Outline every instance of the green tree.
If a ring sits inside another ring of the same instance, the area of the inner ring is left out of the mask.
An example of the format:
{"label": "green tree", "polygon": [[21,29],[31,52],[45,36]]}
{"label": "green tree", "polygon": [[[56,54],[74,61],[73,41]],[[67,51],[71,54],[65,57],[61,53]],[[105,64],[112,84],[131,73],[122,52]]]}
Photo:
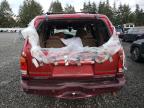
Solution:
{"label": "green tree", "polygon": [[13,18],[13,13],[7,1],[8,0],[3,0],[0,5],[0,27],[13,27],[15,23],[15,20]]}
{"label": "green tree", "polygon": [[135,24],[139,26],[144,25],[144,13],[142,9],[141,10],[138,4],[136,4],[135,17]]}
{"label": "green tree", "polygon": [[97,7],[95,2],[91,3],[90,1],[87,3],[84,2],[83,7],[84,8],[80,10],[83,12],[91,12],[89,13],[93,12],[96,13],[97,11]]}
{"label": "green tree", "polygon": [[64,10],[65,13],[74,13],[75,11],[74,7],[71,5],[69,5],[67,4]]}
{"label": "green tree", "polygon": [[106,10],[105,9],[105,2],[100,2],[98,8],[98,13],[103,14],[104,14]]}
{"label": "green tree", "polygon": [[98,9],[98,13],[106,15],[110,20],[113,20],[113,13],[112,8],[109,4],[109,1],[108,0],[105,2],[100,2],[99,5]]}
{"label": "green tree", "polygon": [[118,20],[120,20],[118,16],[117,18],[117,12],[118,14],[117,10],[118,11],[116,7],[116,3],[114,2],[112,10],[113,14],[112,23],[116,26],[120,24],[120,21]]}
{"label": "green tree", "polygon": [[88,8],[86,3],[84,1],[83,7],[84,8],[80,10],[83,12],[88,12]]}
{"label": "green tree", "polygon": [[43,12],[42,8],[40,4],[33,0],[26,0],[24,1],[22,6],[20,6],[19,13],[19,21],[18,21],[20,26],[24,27],[27,26],[27,25],[34,17],[43,13]]}
{"label": "green tree", "polygon": [[92,12],[96,12],[97,14],[97,6],[95,2],[93,2],[92,5],[92,9],[91,10]]}
{"label": "green tree", "polygon": [[131,8],[127,5],[123,4],[125,5],[120,4],[117,10],[116,6],[115,2],[114,2],[112,10],[113,10],[113,17],[112,21],[114,25],[121,25],[125,23],[134,23],[135,21],[135,13],[131,11]]}
{"label": "green tree", "polygon": [[129,20],[128,21],[132,23],[135,23],[136,17],[134,12],[131,12],[129,15]]}
{"label": "green tree", "polygon": [[125,5],[120,4],[118,8],[118,15],[120,22],[121,25],[127,23],[131,22],[130,21],[130,17],[132,12],[131,11],[131,7],[130,9],[129,5],[123,4]]}
{"label": "green tree", "polygon": [[63,12],[63,9],[61,3],[57,0],[53,2],[52,1],[49,9],[49,12],[55,13],[59,13]]}

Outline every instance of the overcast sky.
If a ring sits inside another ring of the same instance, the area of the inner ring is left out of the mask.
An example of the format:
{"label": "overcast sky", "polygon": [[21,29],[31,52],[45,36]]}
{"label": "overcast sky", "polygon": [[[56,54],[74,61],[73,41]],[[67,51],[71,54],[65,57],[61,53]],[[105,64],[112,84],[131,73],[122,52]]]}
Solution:
{"label": "overcast sky", "polygon": [[[80,11],[80,10],[83,6],[83,2],[86,2],[91,1],[91,2],[95,1],[97,4],[101,1],[107,1],[105,0],[59,0],[62,4],[63,8],[66,4],[70,4],[74,6],[76,11]],[[144,9],[144,0],[110,0],[109,1],[112,6],[114,2],[115,1],[117,6],[121,3],[122,4],[129,4],[133,11],[135,9],[135,5],[138,4],[140,5],[140,8]],[[19,6],[22,5],[24,0],[6,0],[9,2],[10,6],[12,9],[12,11],[16,14],[18,14]],[[34,0],[40,3],[43,8],[44,12],[48,12],[47,11],[49,8],[51,1],[56,1],[54,0]],[[0,0],[0,2],[2,1],[4,0]]]}

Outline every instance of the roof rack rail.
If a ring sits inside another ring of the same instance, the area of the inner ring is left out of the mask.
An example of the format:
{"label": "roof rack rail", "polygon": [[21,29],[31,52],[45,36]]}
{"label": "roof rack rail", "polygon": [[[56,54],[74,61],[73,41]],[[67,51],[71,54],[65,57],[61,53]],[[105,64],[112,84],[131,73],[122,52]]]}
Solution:
{"label": "roof rack rail", "polygon": [[53,12],[55,13],[51,12],[46,12],[47,15],[54,14],[71,14],[80,13],[93,14],[97,14],[97,12],[75,12],[71,13],[59,12]]}

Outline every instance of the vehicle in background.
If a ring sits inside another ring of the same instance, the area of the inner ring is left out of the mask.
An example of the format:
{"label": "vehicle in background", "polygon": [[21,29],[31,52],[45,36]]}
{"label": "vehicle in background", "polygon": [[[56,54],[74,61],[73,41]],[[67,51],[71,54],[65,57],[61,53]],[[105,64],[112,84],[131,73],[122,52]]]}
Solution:
{"label": "vehicle in background", "polygon": [[125,23],[127,24],[123,24],[123,28],[124,32],[125,32],[131,28],[134,28],[135,26],[135,24],[133,23]]}
{"label": "vehicle in background", "polygon": [[135,41],[139,39],[143,39],[144,37],[144,26],[140,26],[142,27],[137,27],[131,28],[125,33],[123,37],[123,41],[126,41],[131,42]]}
{"label": "vehicle in background", "polygon": [[[72,99],[89,97],[97,95],[103,93],[112,93],[117,91],[121,89],[125,83],[125,79],[123,71],[124,67],[123,61],[124,57],[123,48],[120,48],[115,54],[110,57],[112,58],[101,63],[97,63],[94,59],[87,59],[84,61],[77,57],[77,62],[73,61],[67,65],[64,60],[60,60],[56,62],[48,64],[43,63],[34,61],[33,63],[32,60],[33,58],[31,54],[31,45],[28,39],[25,39],[24,45],[22,50],[20,59],[21,79],[21,85],[25,93],[45,95],[61,98],[68,98]],[[66,46],[61,42],[61,38],[80,37],[82,41],[83,46],[98,47],[102,45],[108,41],[112,35],[114,30],[112,24],[109,20],[105,15],[97,14],[82,13],[78,14],[52,14],[37,16],[34,21],[34,25],[37,31],[39,38],[40,47],[44,49],[53,48],[61,48]],[[34,64],[35,62],[41,65],[37,68]],[[42,50],[44,54],[49,54],[49,52],[47,53]],[[84,57],[90,57],[88,55]],[[101,56],[99,54],[101,60]]]}
{"label": "vehicle in background", "polygon": [[144,39],[139,39],[141,40],[134,41],[131,46],[130,49],[131,56],[132,60],[136,61],[140,61],[144,59]]}
{"label": "vehicle in background", "polygon": [[118,26],[114,27],[116,28],[116,31],[119,36],[119,38],[123,38],[124,34],[123,28]]}
{"label": "vehicle in background", "polygon": [[5,32],[12,33],[15,32],[13,33],[18,32],[24,29],[25,28],[0,28],[0,32]]}

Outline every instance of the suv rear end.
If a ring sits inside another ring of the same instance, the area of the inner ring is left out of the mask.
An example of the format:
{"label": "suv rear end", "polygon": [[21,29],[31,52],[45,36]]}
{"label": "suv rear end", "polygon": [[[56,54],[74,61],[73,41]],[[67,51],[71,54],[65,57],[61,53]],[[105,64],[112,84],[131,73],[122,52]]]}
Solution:
{"label": "suv rear end", "polygon": [[[65,39],[69,39],[75,36],[81,39],[82,43],[85,48],[97,48],[101,49],[104,44],[109,42],[114,30],[113,26],[105,15],[93,14],[85,14],[61,14],[45,15],[36,17],[33,21],[33,25],[38,35],[38,40],[34,38],[25,37],[24,48],[23,46],[22,53],[20,59],[20,65],[22,77],[21,84],[24,92],[32,94],[46,95],[54,97],[63,98],[82,98],[89,97],[97,95],[101,93],[111,92],[115,92],[122,88],[125,83],[124,72],[123,74],[124,59],[124,55],[122,47],[116,50],[116,52],[107,59],[103,60],[99,53],[98,56],[89,56],[90,52],[84,52],[83,55],[78,56],[75,60],[68,60],[69,55],[62,58],[64,59],[59,59],[57,58],[55,61],[50,61],[53,59],[46,59],[40,60],[35,56],[38,51],[35,53],[32,52],[33,44],[34,41],[38,41],[41,51],[45,57],[49,57],[50,53],[50,49],[53,48],[53,50],[66,47],[60,40],[61,38]],[[77,49],[77,44],[73,43],[72,49]],[[60,54],[59,50],[52,54],[51,58],[54,55]],[[84,55],[85,59],[80,59]],[[72,51],[67,53],[70,54],[74,52]],[[77,56],[75,52],[73,57]],[[26,35],[32,35],[30,33]]]}

